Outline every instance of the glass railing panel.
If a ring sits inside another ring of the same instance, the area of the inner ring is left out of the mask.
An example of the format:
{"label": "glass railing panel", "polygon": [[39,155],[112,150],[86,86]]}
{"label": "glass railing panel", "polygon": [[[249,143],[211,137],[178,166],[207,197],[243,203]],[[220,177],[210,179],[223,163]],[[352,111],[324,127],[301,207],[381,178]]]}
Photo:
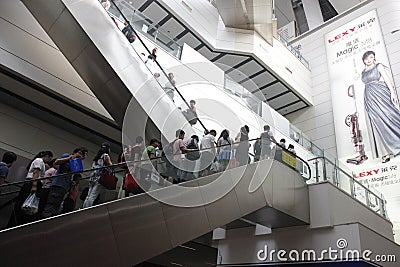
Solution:
{"label": "glass railing panel", "polygon": [[[348,173],[339,167],[333,162],[328,159],[321,157],[315,158],[309,161],[313,171],[313,168],[315,168],[315,172],[322,176],[323,176],[322,180],[327,180],[341,189],[351,196],[370,208],[377,213],[387,218],[385,207],[385,201],[383,195],[375,190],[369,188],[357,181]],[[313,172],[311,180],[314,178],[315,174]],[[320,176],[317,178],[321,178]]]}
{"label": "glass railing panel", "polygon": [[354,192],[354,180],[345,173],[341,172],[339,172],[338,178],[339,176],[338,184],[339,188],[340,188],[353,197],[355,197]]}
{"label": "glass railing panel", "polygon": [[287,47],[289,51],[293,53],[293,55],[294,55],[299,59],[302,64],[308,68],[310,68],[309,66],[309,62],[303,57],[300,51],[301,47],[302,46],[293,47],[295,46],[290,45],[288,40],[282,35],[278,33],[278,40]]}

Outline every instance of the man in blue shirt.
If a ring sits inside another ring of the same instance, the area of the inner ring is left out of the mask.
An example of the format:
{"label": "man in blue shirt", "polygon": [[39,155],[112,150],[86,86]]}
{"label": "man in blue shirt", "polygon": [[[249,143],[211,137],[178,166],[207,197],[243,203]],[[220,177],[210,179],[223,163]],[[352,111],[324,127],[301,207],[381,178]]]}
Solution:
{"label": "man in blue shirt", "polygon": [[2,162],[0,162],[0,185],[4,184],[5,180],[7,177],[9,170],[9,169],[12,165],[17,159],[17,155],[15,153],[8,151],[3,154]]}
{"label": "man in blue shirt", "polygon": [[[87,156],[88,152],[87,148],[81,147],[74,150],[72,154],[63,154],[60,158],[55,161],[54,165],[58,168],[56,176],[53,180],[51,185],[48,199],[43,213],[43,217],[47,217],[56,215],[60,213],[60,207],[68,190],[70,189],[72,181],[71,166],[71,160],[74,160],[78,158],[82,160]],[[61,175],[65,173],[67,175]]]}

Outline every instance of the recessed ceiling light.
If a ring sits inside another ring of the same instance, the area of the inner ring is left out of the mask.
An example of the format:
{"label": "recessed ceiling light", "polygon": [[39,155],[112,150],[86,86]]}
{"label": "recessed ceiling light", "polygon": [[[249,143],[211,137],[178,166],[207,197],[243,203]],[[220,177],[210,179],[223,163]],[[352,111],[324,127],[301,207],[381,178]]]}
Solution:
{"label": "recessed ceiling light", "polygon": [[130,1],[129,0],[129,4],[132,4],[134,2]]}

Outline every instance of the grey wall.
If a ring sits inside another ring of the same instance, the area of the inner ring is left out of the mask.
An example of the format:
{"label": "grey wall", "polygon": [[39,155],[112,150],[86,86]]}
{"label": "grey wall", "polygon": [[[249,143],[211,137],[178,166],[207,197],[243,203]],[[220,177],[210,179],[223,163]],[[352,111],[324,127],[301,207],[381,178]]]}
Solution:
{"label": "grey wall", "polygon": [[[86,168],[90,168],[92,159],[99,148],[101,144],[96,144],[89,141],[46,122],[46,118],[40,119],[37,118],[6,105],[0,102],[0,120],[3,125],[7,125],[7,127],[2,127],[0,134],[0,148],[14,152],[18,155],[30,159],[42,150],[51,150],[56,158],[57,157],[64,153],[69,153],[73,151],[73,149],[79,146],[85,146],[89,151],[89,157],[84,162]],[[117,160],[116,153],[120,152],[115,150],[112,155],[112,159]],[[15,177],[11,180],[17,180],[21,177]]]}
{"label": "grey wall", "polygon": [[348,194],[328,182],[322,182],[324,183],[313,184],[309,185],[310,209],[310,227],[312,228],[331,227],[337,225],[353,223],[358,223],[363,225],[369,229],[375,231],[388,239],[393,240],[392,224],[389,220],[385,219],[360,202],[355,200]]}
{"label": "grey wall", "polygon": [[295,18],[292,6],[291,0],[277,0],[279,1],[275,1],[275,12],[278,24],[278,29],[284,26],[290,22],[295,20]]}

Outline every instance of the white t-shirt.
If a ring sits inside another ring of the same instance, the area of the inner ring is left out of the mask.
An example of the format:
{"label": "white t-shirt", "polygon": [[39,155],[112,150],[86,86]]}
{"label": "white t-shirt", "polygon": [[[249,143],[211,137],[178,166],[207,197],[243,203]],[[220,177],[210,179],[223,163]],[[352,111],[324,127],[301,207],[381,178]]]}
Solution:
{"label": "white t-shirt", "polygon": [[26,178],[28,179],[32,179],[33,177],[33,173],[34,169],[38,169],[40,170],[39,177],[44,177],[45,173],[45,164],[42,158],[37,158],[32,162],[30,167]]}
{"label": "white t-shirt", "polygon": [[215,147],[215,137],[213,135],[209,134],[206,135],[202,138],[201,143],[202,149],[213,148]]}
{"label": "white t-shirt", "polygon": [[260,137],[261,139],[261,145],[264,146],[269,146],[271,143],[271,139],[273,136],[272,132],[270,131],[266,131],[262,133]]}
{"label": "white t-shirt", "polygon": [[110,1],[106,1],[102,2],[102,5],[105,10],[108,11],[111,6],[111,5]]}
{"label": "white t-shirt", "polygon": [[182,139],[178,139],[174,142],[173,147],[173,151],[174,157],[173,155],[173,160],[177,162],[180,161],[182,153],[181,148],[181,147],[185,147],[184,143]]}

